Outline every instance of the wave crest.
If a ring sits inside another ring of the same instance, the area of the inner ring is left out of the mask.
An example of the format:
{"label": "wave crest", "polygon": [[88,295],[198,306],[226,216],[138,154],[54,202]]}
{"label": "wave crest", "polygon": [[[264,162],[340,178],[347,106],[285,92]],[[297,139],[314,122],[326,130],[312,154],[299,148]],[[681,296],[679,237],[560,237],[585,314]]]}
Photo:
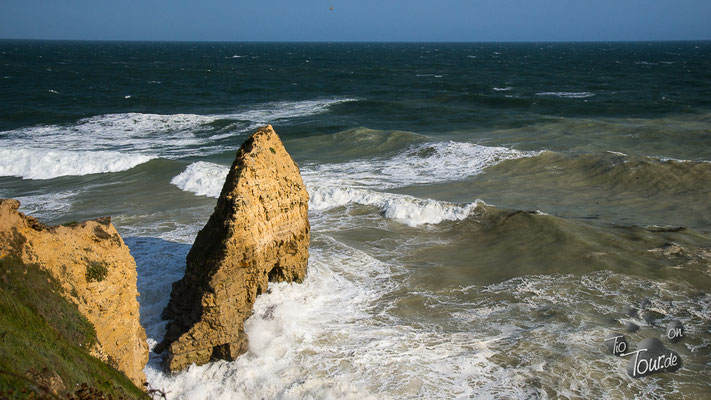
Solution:
{"label": "wave crest", "polygon": [[530,157],[540,154],[539,152],[526,152],[504,147],[493,147],[464,142],[445,142],[425,143],[412,146],[393,157],[328,164],[315,165],[301,172],[305,179],[316,182],[320,181],[345,182],[352,186],[387,188],[461,180],[482,173],[484,169],[506,160]]}
{"label": "wave crest", "polygon": [[345,206],[349,204],[356,204],[374,206],[380,209],[385,217],[413,227],[425,224],[437,224],[444,221],[455,221],[467,218],[472,210],[484,202],[480,200],[467,204],[459,204],[429,199],[422,199],[411,196],[380,192],[363,189],[336,187],[310,189],[310,208],[316,211],[322,211],[341,206]]}
{"label": "wave crest", "polygon": [[[392,157],[372,160],[358,160],[349,162],[314,165],[302,165],[301,173],[310,195],[310,210],[317,212],[351,204],[356,204],[377,207],[385,217],[413,227],[426,224],[437,224],[444,221],[455,221],[464,219],[482,202],[478,200],[468,204],[458,204],[385,192],[383,189],[419,184],[457,180],[462,179],[481,173],[483,169],[505,160],[532,156],[539,153],[519,151],[503,147],[489,147],[465,142],[437,142],[416,145]],[[184,171],[173,179],[171,183],[186,191],[205,196],[218,197],[229,167],[207,162],[198,162],[188,166]]]}
{"label": "wave crest", "polygon": [[271,121],[300,117],[326,112],[331,105],[355,100],[348,98],[337,98],[287,102],[277,102],[252,105],[240,111],[217,115],[125,113],[99,115],[81,119],[71,124],[41,125],[0,132],[3,158],[0,162],[0,176],[16,176],[28,179],[49,179],[60,176],[113,172],[125,170],[156,157],[172,159],[221,153],[234,145],[229,141],[233,137],[247,134],[258,126]]}
{"label": "wave crest", "polygon": [[181,173],[173,178],[170,183],[185,191],[192,192],[198,195],[218,198],[221,191],[230,168],[217,164],[202,161],[191,164]]}
{"label": "wave crest", "polygon": [[155,157],[147,155],[126,154],[117,152],[104,151],[92,152],[83,152],[19,148],[0,149],[0,176],[13,176],[28,179],[42,180],[71,175],[80,175],[124,171],[146,162]]}

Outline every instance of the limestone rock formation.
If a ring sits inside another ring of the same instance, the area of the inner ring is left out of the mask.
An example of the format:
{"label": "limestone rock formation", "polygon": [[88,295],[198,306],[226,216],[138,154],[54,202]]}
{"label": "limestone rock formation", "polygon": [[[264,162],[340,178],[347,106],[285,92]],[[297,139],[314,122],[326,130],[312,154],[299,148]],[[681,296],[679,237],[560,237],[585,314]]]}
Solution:
{"label": "limestone rock formation", "polygon": [[269,281],[302,281],[306,274],[310,228],[307,212],[308,195],[297,167],[270,125],[259,129],[242,145],[230,170],[214,211],[206,225],[199,233],[188,255],[185,277],[174,283],[169,304],[163,313],[163,318],[170,320],[164,340],[156,349],[157,353],[167,350],[164,356],[166,367],[171,371],[177,371],[193,363],[200,365],[215,359],[232,360],[247,350],[247,339],[244,329],[244,321],[250,316],[256,296],[267,290]]}
{"label": "limestone rock formation", "polygon": [[78,309],[95,327],[98,343],[91,353],[118,369],[140,387],[146,379],[143,370],[148,360],[148,349],[145,332],[139,322],[139,311],[136,265],[129,251],[108,217],[95,220],[58,226],[46,226],[36,220],[17,211],[20,205],[18,200],[0,199],[0,257],[13,256],[25,263],[33,263],[48,271],[61,285],[64,291],[61,295],[77,305]]}

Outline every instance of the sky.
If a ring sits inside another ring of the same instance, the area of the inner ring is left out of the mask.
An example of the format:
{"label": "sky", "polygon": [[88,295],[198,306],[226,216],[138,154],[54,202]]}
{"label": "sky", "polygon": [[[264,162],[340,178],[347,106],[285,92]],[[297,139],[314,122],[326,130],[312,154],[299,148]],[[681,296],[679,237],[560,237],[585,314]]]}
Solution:
{"label": "sky", "polygon": [[135,0],[0,0],[0,38],[33,39],[195,41],[460,41],[468,42],[497,41],[625,41],[648,40],[711,40],[711,0]]}

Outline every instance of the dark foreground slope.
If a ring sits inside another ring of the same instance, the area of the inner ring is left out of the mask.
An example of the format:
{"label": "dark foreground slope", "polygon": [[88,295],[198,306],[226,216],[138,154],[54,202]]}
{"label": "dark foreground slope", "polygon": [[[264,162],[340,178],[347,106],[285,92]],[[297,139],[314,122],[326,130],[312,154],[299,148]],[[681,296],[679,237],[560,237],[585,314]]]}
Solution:
{"label": "dark foreground slope", "polygon": [[77,398],[86,399],[117,398],[145,398],[144,392],[136,386],[122,373],[90,355],[89,350],[97,341],[95,330],[88,320],[80,314],[76,306],[62,297],[60,285],[45,271],[32,264],[24,264],[12,257],[0,258],[0,399],[47,398]]}

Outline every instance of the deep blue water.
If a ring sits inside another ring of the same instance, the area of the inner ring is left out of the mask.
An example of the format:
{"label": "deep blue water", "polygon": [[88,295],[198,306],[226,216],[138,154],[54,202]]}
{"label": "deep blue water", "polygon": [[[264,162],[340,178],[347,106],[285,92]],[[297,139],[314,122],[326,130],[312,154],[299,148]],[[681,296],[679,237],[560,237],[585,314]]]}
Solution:
{"label": "deep blue water", "polygon": [[[169,113],[223,113],[269,101],[293,101],[332,97],[357,98],[359,102],[337,106],[327,122],[330,131],[356,126],[440,133],[458,129],[517,127],[551,117],[656,117],[672,114],[705,113],[711,105],[711,42],[591,43],[465,44],[309,43],[173,43],[0,41],[0,85],[0,131],[34,124],[67,122],[98,114],[134,112]],[[305,120],[295,134],[306,130],[320,134],[324,129]]]}

